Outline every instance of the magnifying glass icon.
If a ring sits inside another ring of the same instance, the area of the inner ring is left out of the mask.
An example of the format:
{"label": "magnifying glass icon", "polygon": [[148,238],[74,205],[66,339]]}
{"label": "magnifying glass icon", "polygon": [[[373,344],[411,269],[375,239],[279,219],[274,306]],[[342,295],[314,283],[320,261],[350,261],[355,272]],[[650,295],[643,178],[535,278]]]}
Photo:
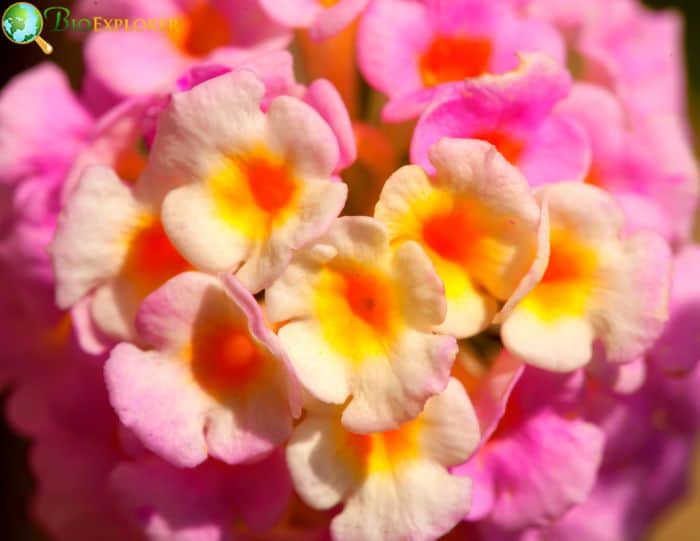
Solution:
{"label": "magnifying glass icon", "polygon": [[1,21],[2,29],[3,33],[11,42],[22,45],[34,42],[40,47],[44,54],[48,55],[52,53],[53,49],[52,45],[42,38],[40,35],[43,29],[44,22],[40,11],[33,5],[27,2],[17,2],[9,6],[3,13]]}

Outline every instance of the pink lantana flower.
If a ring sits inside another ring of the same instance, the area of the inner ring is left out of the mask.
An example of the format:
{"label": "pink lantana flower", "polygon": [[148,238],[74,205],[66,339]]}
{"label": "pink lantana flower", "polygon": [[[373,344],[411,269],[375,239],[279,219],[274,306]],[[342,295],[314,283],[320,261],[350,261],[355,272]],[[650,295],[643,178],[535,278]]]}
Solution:
{"label": "pink lantana flower", "polygon": [[700,337],[698,331],[700,327],[700,273],[700,246],[696,244],[684,246],[674,257],[672,280],[670,292],[670,317],[659,338],[647,355],[649,359],[661,372],[679,375],[693,369],[700,361]]}
{"label": "pink lantana flower", "polygon": [[435,329],[461,338],[474,335],[489,325],[500,308],[517,290],[524,291],[534,284],[532,271],[538,258],[540,235],[547,239],[546,222],[541,221],[540,210],[525,179],[493,146],[485,141],[444,139],[431,148],[429,162],[434,175],[428,176],[422,168],[414,165],[403,167],[393,174],[386,183],[375,209],[375,217],[386,225],[392,243],[410,240],[418,243],[425,249],[445,287],[447,302],[447,316]]}
{"label": "pink lantana flower", "polygon": [[[78,310],[87,312],[84,317],[78,313],[78,321],[88,325],[93,321],[100,333],[114,339],[137,340],[134,324],[134,317],[143,298],[171,277],[192,267],[173,247],[165,233],[158,212],[158,199],[147,193],[140,184],[129,186],[117,177],[111,169],[101,166],[93,166],[85,171],[75,191],[62,211],[53,241],[50,246],[56,278],[56,301],[60,308],[69,308],[84,302]],[[83,344],[87,343],[86,330],[82,330]],[[94,351],[102,351],[97,343]]]}
{"label": "pink lantana flower", "polygon": [[122,425],[109,403],[101,364],[75,350],[63,351],[55,349],[52,364],[28,382],[18,385],[8,398],[7,415],[15,429],[25,436],[31,437],[30,466],[38,484],[32,507],[34,517],[51,536],[58,541],[135,541],[175,539],[196,541],[204,537],[223,539],[229,537],[234,521],[257,533],[277,523],[287,504],[292,489],[283,453],[279,449],[255,464],[230,466],[211,459],[194,468],[180,468],[168,463],[145,450],[133,433]]}
{"label": "pink lantana flower", "polygon": [[[173,249],[162,229],[158,212],[160,201],[156,195],[135,187],[136,182],[146,165],[158,117],[170,99],[169,95],[155,94],[125,101],[98,119],[94,125],[87,124],[89,117],[83,112],[85,127],[81,131],[70,128],[76,121],[65,123],[69,132],[65,138],[66,154],[46,172],[48,181],[42,175],[28,177],[16,191],[17,207],[27,217],[17,216],[12,221],[13,232],[0,244],[0,253],[27,254],[30,271],[53,283],[51,268],[46,256],[46,246],[54,232],[60,197],[68,205],[63,214],[71,214],[62,222],[55,247],[67,250],[69,263],[56,255],[60,294],[59,304],[64,308],[71,307],[81,345],[86,351],[97,353],[104,351],[113,339],[136,339],[132,327],[133,316],[141,299],[168,278],[190,267]],[[266,95],[262,103],[266,110],[272,98],[285,93],[298,94],[315,107],[333,127],[341,152],[334,169],[342,168],[355,159],[355,148],[349,118],[335,89],[326,81],[315,81],[306,89],[294,81],[291,54],[280,51],[262,54],[238,66],[255,74],[265,83]],[[87,264],[83,256],[78,256],[73,234],[81,222],[89,228],[105,211],[122,217],[96,232],[103,247],[112,246],[111,256],[101,261],[102,270],[93,268],[89,281],[69,294],[64,290],[74,286],[66,283],[74,279],[76,267]],[[109,174],[88,173],[81,194],[83,200],[93,190],[107,190],[110,185],[125,196],[121,201],[99,196],[89,205],[72,201],[83,173],[92,163],[113,167],[120,181],[131,187],[127,191],[113,178],[103,181]],[[202,68],[191,69],[177,86],[186,91],[209,78],[227,72],[230,68]],[[111,284],[117,292],[98,291],[101,286]],[[66,113],[81,109],[70,103],[65,108]],[[8,109],[16,100],[11,93],[8,97]],[[115,205],[122,210],[113,212],[106,209]],[[56,84],[67,86],[64,80],[58,80]],[[122,234],[133,233],[127,241]],[[65,174],[71,159],[74,163]],[[50,181],[51,187],[48,191],[45,184]],[[28,162],[41,162],[27,157]],[[149,255],[158,254],[151,262]]]}
{"label": "pink lantana flower", "polygon": [[4,345],[0,370],[0,385],[29,378],[54,363],[54,350],[62,350],[70,340],[70,318],[53,303],[54,276],[46,247],[52,237],[60,207],[60,194],[64,178],[75,155],[89,137],[92,117],[72,91],[66,76],[52,63],[42,63],[12,79],[0,93],[0,234],[0,303],[2,307],[2,324],[0,328],[0,340]]}
{"label": "pink lantana flower", "polygon": [[74,159],[61,187],[61,199],[64,204],[69,200],[76,188],[85,169],[93,165],[100,165],[112,167],[119,178],[127,184],[134,184],[145,167],[148,153],[147,127],[144,119],[159,102],[159,97],[154,95],[124,101],[98,118],[91,127],[89,137]]}
{"label": "pink lantana flower", "polygon": [[447,468],[456,465],[469,456],[479,440],[478,423],[467,395],[456,380],[451,380],[444,391],[428,400],[420,416],[389,431],[358,435],[346,430],[340,420],[339,407],[320,405],[310,408],[306,417],[295,430],[287,449],[287,459],[295,488],[305,502],[315,508],[328,509],[344,502],[344,507],[331,523],[331,532],[334,539],[360,539],[368,541],[411,539],[418,541],[430,541],[449,531],[468,512],[471,483],[468,479],[448,474]]}
{"label": "pink lantana flower", "polygon": [[310,393],[320,400],[334,404],[347,404],[342,415],[342,423],[355,432],[370,432],[395,428],[419,414],[428,398],[445,388],[456,349],[454,337],[433,334],[432,329],[443,321],[446,308],[443,286],[424,251],[414,241],[390,246],[386,229],[377,221],[367,217],[345,217],[339,219],[322,239],[307,249],[299,252],[285,272],[266,292],[266,310],[271,323],[280,325],[278,334],[302,383]]}
{"label": "pink lantana flower", "polygon": [[591,143],[592,159],[585,181],[600,187],[613,194],[625,213],[627,231],[650,230],[657,232],[671,242],[684,242],[690,237],[700,186],[697,167],[684,128],[676,117],[669,115],[650,115],[631,121],[616,98],[603,88],[585,83],[576,83],[566,100],[560,104],[559,110],[577,122],[586,132]]}
{"label": "pink lantana flower", "polygon": [[638,0],[591,0],[584,2],[569,2],[558,0],[524,0],[523,13],[533,19],[547,22],[560,29],[567,42],[569,67],[577,79],[597,83],[613,91],[633,117],[664,113],[683,115],[686,109],[685,76],[683,42],[683,21],[679,14],[670,10],[663,11],[646,8]]}
{"label": "pink lantana flower", "polygon": [[[53,64],[45,62],[19,75],[3,88],[0,98],[0,146],[4,151],[0,155],[0,183],[14,185],[28,178],[41,179],[47,184],[64,175],[73,157],[89,134],[92,118],[72,91],[67,76]],[[48,130],[48,125],[56,127]]]}
{"label": "pink lantana flower", "polygon": [[[285,95],[299,98],[314,109],[329,125],[337,140],[339,155],[334,171],[336,173],[353,163],[357,155],[356,143],[350,118],[342,98],[331,82],[325,79],[316,79],[307,86],[299,83],[295,79],[292,55],[285,51],[276,51],[258,55],[233,69],[251,71],[265,84],[266,92],[260,106],[265,113],[274,98]],[[231,71],[229,67],[217,65],[203,65],[191,69],[177,81],[178,90],[183,91],[189,90],[205,81]]]}
{"label": "pink lantana flower", "polygon": [[142,447],[128,443],[129,436],[120,425],[108,401],[101,365],[77,350],[53,348],[52,364],[48,364],[30,380],[20,383],[8,398],[6,414],[13,427],[26,437],[30,437],[29,463],[36,485],[31,506],[32,516],[55,541],[93,541],[98,538],[107,541],[144,541],[138,529],[131,524],[113,495],[109,480],[112,471],[119,462],[130,458],[132,452],[139,453]]}
{"label": "pink lantana flower", "polygon": [[[527,539],[539,539],[543,537],[565,541],[575,541],[581,539],[596,541],[615,541],[619,539],[640,539],[661,513],[687,493],[692,459],[692,441],[700,425],[700,404],[698,400],[697,387],[700,380],[700,371],[696,369],[684,377],[670,376],[650,364],[646,385],[638,392],[629,396],[621,396],[602,388],[591,381],[587,386],[589,417],[606,432],[606,444],[602,463],[593,491],[585,502],[542,531],[534,532]],[[599,520],[590,520],[595,515]]]}
{"label": "pink lantana flower", "polygon": [[[143,3],[128,0],[117,3],[112,17],[129,20],[132,26],[137,19],[164,21],[164,28],[148,31],[114,31],[106,30],[91,33],[85,45],[86,75],[86,93],[92,93],[96,89],[104,89],[113,95],[113,102],[105,101],[103,107],[125,97],[167,91],[174,80],[193,65],[205,63],[220,64],[233,67],[261,52],[284,49],[292,38],[289,31],[269,18],[259,5],[258,0],[215,1],[187,0],[157,0]],[[94,10],[93,6],[82,5],[77,10]],[[97,11],[94,15],[104,16]]]}
{"label": "pink lantana flower", "polygon": [[259,536],[279,521],[286,509],[292,490],[282,449],[278,449],[262,460],[251,464],[230,465],[211,459],[194,468],[179,468],[151,455],[119,463],[110,475],[109,484],[116,501],[132,524],[137,526],[146,539],[153,541],[191,541],[240,539],[233,531],[243,527]]}
{"label": "pink lantana flower", "polygon": [[[502,416],[498,419],[494,430],[484,436],[480,449],[467,463],[454,469],[455,473],[472,478],[474,483],[472,507],[468,516],[468,520],[484,520],[506,530],[520,530],[527,527],[547,524],[563,515],[572,507],[585,501],[594,484],[602,453],[604,438],[601,430],[583,418],[584,411],[581,393],[584,374],[580,372],[569,376],[554,375],[528,367],[513,387]],[[541,400],[541,396],[548,396],[546,401]]]}
{"label": "pink lantana flower", "polygon": [[388,95],[389,101],[383,111],[383,118],[388,121],[400,121],[416,117],[423,111],[441,90],[447,87],[460,87],[460,82],[489,74],[502,74],[518,67],[517,53],[541,51],[562,63],[564,56],[563,44],[557,32],[545,23],[520,18],[506,3],[487,0],[375,0],[368,8],[361,21],[358,33],[358,61],[361,72],[373,87]]}
{"label": "pink lantana flower", "polygon": [[[112,338],[138,341],[132,322],[142,299],[171,277],[194,266],[215,271],[235,270],[247,280],[250,289],[259,290],[282,271],[293,249],[321,234],[344,205],[346,185],[331,180],[331,172],[338,164],[337,138],[312,108],[293,98],[276,98],[264,114],[259,107],[266,87],[248,71],[228,74],[202,83],[191,90],[175,94],[162,116],[152,154],[143,178],[131,186],[119,179],[114,172],[101,166],[86,170],[77,188],[69,195],[51,247],[57,280],[57,303],[64,308],[78,306],[79,300],[90,299],[78,316],[84,344],[94,344],[88,349],[100,352],[99,340],[88,339],[92,320],[100,332]],[[189,114],[200,115],[202,102],[219,124],[204,122],[193,132]],[[300,137],[293,137],[286,131],[289,118],[302,122]]]}
{"label": "pink lantana flower", "polygon": [[590,19],[581,34],[577,49],[588,64],[588,79],[604,84],[614,91],[628,110],[635,116],[663,113],[682,115],[686,112],[686,102],[683,36],[683,23],[679,14],[671,11],[660,12],[646,8],[639,2],[631,0],[618,0],[614,2],[598,2],[599,10],[595,19]]}
{"label": "pink lantana flower", "polygon": [[275,98],[265,113],[260,108],[266,87],[248,71],[239,71],[211,79],[186,92],[175,94],[160,118],[150,160],[142,180],[146,189],[162,197],[161,218],[168,237],[181,254],[198,269],[216,272],[233,272],[251,291],[256,292],[269,285],[284,270],[293,252],[321,235],[340,212],[345,202],[347,187],[331,178],[339,158],[337,139],[328,124],[309,106],[297,99],[285,96]]}
{"label": "pink lantana flower", "polygon": [[492,143],[509,162],[520,169],[532,186],[551,182],[583,179],[588,171],[590,160],[589,144],[585,132],[576,123],[573,117],[560,110],[561,101],[568,95],[571,87],[570,75],[565,69],[545,55],[522,55],[519,69],[500,76],[487,76],[460,84],[442,93],[420,118],[413,135],[411,146],[411,161],[432,170],[428,157],[430,147],[444,137],[480,139]]}
{"label": "pink lantana flower", "polygon": [[233,279],[228,282],[228,294],[218,279],[209,275],[189,272],[173,278],[144,301],[137,317],[136,324],[139,334],[152,349],[144,351],[129,343],[123,343],[114,348],[105,366],[105,374],[111,401],[122,422],[136,433],[147,447],[177,465],[190,467],[201,463],[209,456],[234,464],[265,456],[290,435],[292,427],[292,418],[300,413],[300,398],[296,380],[276,336],[265,326],[262,313],[255,299]]}
{"label": "pink lantana flower", "polygon": [[145,167],[152,142],[155,135],[158,118],[171,99],[172,93],[187,91],[208,80],[234,70],[250,71],[265,84],[265,96],[261,103],[263,111],[267,110],[272,99],[283,94],[300,98],[315,109],[332,128],[338,141],[340,156],[335,170],[343,169],[355,160],[356,148],[349,117],[341,98],[333,85],[325,80],[315,80],[307,87],[296,82],[293,69],[293,57],[288,51],[271,51],[258,54],[237,64],[233,68],[215,64],[197,65],[183,73],[179,79],[171,81],[167,93],[154,93],[125,100],[99,117],[89,130],[86,143],[74,160],[64,184],[62,196],[64,203],[74,190],[83,171],[88,165],[106,165],[112,167],[120,178],[129,183],[134,183]]}
{"label": "pink lantana flower", "polygon": [[583,366],[595,358],[615,362],[628,362],[636,359],[651,345],[660,333],[667,318],[667,298],[671,260],[669,246],[654,233],[640,233],[627,237],[621,235],[624,222],[622,213],[610,195],[596,187],[581,183],[559,183],[546,186],[537,191],[537,198],[548,210],[550,222],[549,258],[539,281],[505,317],[501,330],[502,339],[508,349],[528,363],[548,370],[567,371]]}
{"label": "pink lantana flower", "polygon": [[[7,190],[3,195],[11,206],[0,220],[8,230],[3,232],[0,250],[7,251],[6,257],[13,259],[12,266],[24,266],[24,272],[44,283],[52,283],[50,263],[44,249],[50,239],[60,207],[60,193],[65,176],[76,154],[88,139],[92,123],[92,117],[71,90],[67,77],[51,63],[43,63],[13,79],[0,93],[0,182]],[[55,125],[55,130],[46,127]]]}

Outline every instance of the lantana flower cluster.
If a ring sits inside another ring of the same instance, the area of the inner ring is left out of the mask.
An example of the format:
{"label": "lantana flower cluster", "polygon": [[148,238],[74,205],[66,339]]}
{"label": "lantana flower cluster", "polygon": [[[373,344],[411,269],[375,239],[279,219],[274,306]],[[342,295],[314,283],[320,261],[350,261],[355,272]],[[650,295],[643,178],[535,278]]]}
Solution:
{"label": "lantana flower cluster", "polygon": [[640,538],[657,516],[685,491],[692,442],[700,425],[700,247],[691,239],[699,182],[687,117],[680,16],[651,10],[632,0],[251,0],[76,3],[77,14],[177,18],[176,32],[94,32],[84,43],[85,76],[76,92],[58,66],[46,61],[16,76],[0,93],[0,294],[3,300],[1,381],[8,393],[5,415],[19,433],[31,439],[30,464],[37,483],[31,509],[41,526],[57,541],[211,541],[242,540],[427,541],[436,539],[506,541],[629,541]]}

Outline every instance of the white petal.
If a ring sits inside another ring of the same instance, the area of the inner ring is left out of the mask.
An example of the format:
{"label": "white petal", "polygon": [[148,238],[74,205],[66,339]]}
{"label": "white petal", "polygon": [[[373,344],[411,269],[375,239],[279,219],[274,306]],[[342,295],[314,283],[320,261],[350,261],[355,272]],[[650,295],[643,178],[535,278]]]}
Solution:
{"label": "white petal", "polygon": [[177,250],[198,269],[210,272],[225,272],[236,268],[248,255],[251,249],[252,241],[218,217],[214,202],[201,184],[190,184],[178,188],[168,193],[163,202],[162,211],[162,223],[169,238]]}
{"label": "white petal", "polygon": [[501,336],[508,350],[521,357],[525,362],[544,369],[563,372],[574,370],[583,366],[591,360],[594,335],[593,326],[584,318],[563,317],[549,321],[543,321],[525,308],[516,308],[502,325]]}
{"label": "white petal", "polygon": [[341,404],[346,400],[350,391],[349,386],[347,360],[339,356],[323,338],[318,323],[312,321],[305,320],[290,322],[281,328],[278,334],[283,345],[289,356],[292,365],[300,381],[314,396],[326,402]]}
{"label": "white petal", "polygon": [[103,281],[116,275],[121,266],[128,251],[128,236],[149,209],[135,200],[129,187],[122,183],[112,170],[105,167],[96,166],[86,169],[78,187],[59,218],[55,237],[50,247],[57,282],[56,289],[57,304],[66,309]]}

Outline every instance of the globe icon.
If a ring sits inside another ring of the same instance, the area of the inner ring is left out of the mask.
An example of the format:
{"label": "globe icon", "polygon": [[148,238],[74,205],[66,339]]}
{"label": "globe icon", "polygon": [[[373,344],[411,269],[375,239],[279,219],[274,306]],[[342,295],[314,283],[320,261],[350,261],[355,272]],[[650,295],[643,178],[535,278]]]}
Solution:
{"label": "globe icon", "polygon": [[38,37],[42,30],[43,26],[43,19],[40,12],[34,5],[24,2],[19,2],[9,6],[2,15],[2,28],[4,33],[8,39],[15,43],[22,44],[31,43]]}
{"label": "globe icon", "polygon": [[11,41],[18,44],[36,43],[46,55],[51,54],[53,47],[40,36],[43,26],[43,19],[39,10],[33,5],[27,2],[18,2],[9,6],[4,12],[2,16],[2,30],[6,37]]}

